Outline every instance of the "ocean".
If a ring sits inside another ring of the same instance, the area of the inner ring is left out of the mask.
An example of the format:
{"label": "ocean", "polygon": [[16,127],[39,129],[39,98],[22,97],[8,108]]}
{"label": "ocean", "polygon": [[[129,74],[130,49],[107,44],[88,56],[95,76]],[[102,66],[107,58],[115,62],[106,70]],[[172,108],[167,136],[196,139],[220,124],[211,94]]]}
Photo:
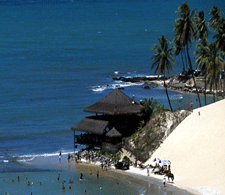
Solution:
{"label": "ocean", "polygon": [[[169,107],[164,89],[160,87],[153,87],[149,90],[144,89],[145,83],[127,83],[113,80],[112,78],[122,76],[126,77],[143,76],[151,76],[155,74],[151,69],[152,62],[150,58],[153,53],[151,48],[163,34],[171,41],[173,37],[173,29],[176,16],[175,12],[184,1],[133,0],[129,1],[91,0],[0,0],[0,9],[1,22],[0,29],[0,101],[0,114],[1,118],[0,137],[0,178],[9,177],[13,173],[18,172],[22,173],[27,172],[36,177],[37,172],[44,174],[46,170],[40,171],[41,167],[32,169],[27,165],[39,157],[46,157],[57,156],[60,150],[65,154],[73,151],[73,132],[70,128],[85,117],[94,114],[82,112],[84,108],[98,101],[117,87],[124,87],[123,92],[130,97],[134,94],[137,102],[144,98],[148,99],[152,97],[165,107]],[[194,108],[197,108],[196,95],[172,91],[168,91],[173,108],[177,109],[190,101],[194,101]],[[216,4],[224,12],[224,1],[198,1],[190,0],[189,4],[192,9],[204,10],[207,18],[210,9]],[[180,57],[176,57],[177,64],[173,68],[173,76],[182,71],[182,63]],[[3,185],[0,179],[0,193],[4,193],[8,189],[1,190]],[[38,194],[52,194],[47,190]],[[47,174],[57,171],[48,169]],[[210,104],[213,98],[208,98]],[[9,189],[11,183],[5,186]],[[194,44],[190,52],[193,53]]]}

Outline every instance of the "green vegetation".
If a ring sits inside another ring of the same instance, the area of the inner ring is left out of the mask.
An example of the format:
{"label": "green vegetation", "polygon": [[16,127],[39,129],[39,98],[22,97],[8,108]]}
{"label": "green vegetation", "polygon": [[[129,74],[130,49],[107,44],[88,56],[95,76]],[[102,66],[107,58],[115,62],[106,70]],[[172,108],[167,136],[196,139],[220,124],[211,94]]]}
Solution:
{"label": "green vegetation", "polygon": [[122,160],[122,161],[127,163],[132,164],[132,162],[129,157],[125,156],[124,157]]}
{"label": "green vegetation", "polygon": [[154,59],[154,61],[151,67],[151,69],[154,69],[155,67],[155,75],[157,72],[158,76],[158,77],[162,74],[163,74],[164,82],[164,86],[166,90],[166,93],[170,108],[172,112],[172,108],[171,104],[167,90],[167,85],[165,82],[166,76],[168,76],[172,74],[172,68],[171,61],[174,65],[176,63],[175,59],[173,57],[172,53],[173,47],[169,48],[169,46],[171,43],[171,41],[167,42],[167,40],[165,36],[163,34],[161,39],[157,37],[158,40],[160,44],[159,45],[155,44],[151,49],[155,51],[156,53],[157,54],[152,55],[151,59]]}
{"label": "green vegetation", "polygon": [[[225,20],[222,16],[223,13],[215,6],[211,9],[209,13],[210,17],[209,22],[206,21],[204,11],[202,10],[198,12],[196,9],[191,10],[188,3],[186,2],[178,6],[178,11],[175,13],[179,16],[175,19],[174,30],[174,35],[173,46],[169,50],[170,41],[169,43],[163,34],[161,39],[157,37],[160,44],[158,45],[155,44],[152,48],[156,53],[150,58],[154,60],[151,68],[155,68],[155,73],[164,75],[172,73],[172,69],[171,62],[175,65],[175,61],[172,55],[172,51],[174,56],[181,55],[183,66],[183,71],[188,67],[192,76],[196,90],[200,108],[201,106],[201,102],[199,97],[199,93],[194,74],[191,58],[189,53],[189,49],[194,41],[197,40],[195,48],[196,49],[193,55],[196,60],[195,64],[199,70],[200,69],[204,77],[205,83],[204,89],[205,93],[208,86],[210,90],[214,90],[217,95],[218,86],[222,85],[222,78],[223,80],[223,97],[224,99],[225,87],[225,71],[223,72],[222,69],[224,69],[225,47]],[[208,44],[208,37],[211,31],[210,26],[214,34],[213,37],[214,42]],[[167,91],[167,88],[164,81],[164,84],[171,111],[172,108]],[[206,92],[205,94],[205,105],[206,103]],[[184,62],[184,61],[186,61],[186,66]],[[223,74],[223,79],[221,76]],[[214,99],[215,102],[215,96]]]}
{"label": "green vegetation", "polygon": [[99,154],[100,154],[109,158],[113,160],[111,161],[118,162],[119,162],[119,159],[120,161],[122,151],[121,150],[116,153],[111,153],[110,151],[106,150],[99,150]]}

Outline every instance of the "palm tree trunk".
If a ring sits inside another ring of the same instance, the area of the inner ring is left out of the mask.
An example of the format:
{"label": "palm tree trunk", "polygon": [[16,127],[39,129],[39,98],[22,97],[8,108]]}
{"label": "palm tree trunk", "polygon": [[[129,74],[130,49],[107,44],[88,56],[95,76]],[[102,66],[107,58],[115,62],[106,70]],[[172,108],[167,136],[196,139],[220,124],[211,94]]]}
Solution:
{"label": "palm tree trunk", "polygon": [[204,89],[205,87],[204,94],[205,104],[206,106],[206,75],[203,77],[205,77],[204,80],[205,78]]}
{"label": "palm tree trunk", "polygon": [[216,85],[215,89],[216,87],[216,97],[218,102],[217,88],[217,82],[215,85]]}
{"label": "palm tree trunk", "polygon": [[185,67],[183,57],[183,53],[181,49],[181,56],[183,67],[183,71],[185,71]]}
{"label": "palm tree trunk", "polygon": [[197,96],[199,101],[199,105],[201,108],[201,103],[198,90],[197,87],[195,79],[193,72],[193,70],[190,58],[189,54],[188,43],[186,46],[188,59],[189,63],[189,65],[191,72],[195,87],[196,87]]}
{"label": "palm tree trunk", "polygon": [[223,88],[223,98],[224,100],[225,92],[225,66],[224,64],[224,68],[223,81],[224,81]]}
{"label": "palm tree trunk", "polygon": [[[223,100],[224,98],[225,93],[224,95],[225,92],[225,63],[223,61],[223,71],[224,69],[223,78],[224,83],[223,86]],[[223,56],[223,60],[224,60],[225,56]]]}
{"label": "palm tree trunk", "polygon": [[164,86],[166,90],[166,93],[169,104],[171,111],[173,111],[169,97],[167,89],[167,86],[165,82],[165,74],[164,76]]}
{"label": "palm tree trunk", "polygon": [[185,51],[185,46],[184,48],[184,53],[186,64],[186,68],[188,69],[187,56],[185,55],[187,55]]}

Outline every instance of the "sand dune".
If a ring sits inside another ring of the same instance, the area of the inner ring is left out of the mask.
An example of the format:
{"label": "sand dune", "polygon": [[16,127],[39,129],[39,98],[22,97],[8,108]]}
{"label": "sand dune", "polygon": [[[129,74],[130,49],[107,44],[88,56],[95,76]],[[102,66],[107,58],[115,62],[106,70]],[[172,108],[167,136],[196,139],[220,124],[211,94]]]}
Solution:
{"label": "sand dune", "polygon": [[173,185],[190,190],[196,190],[201,194],[225,194],[225,99],[220,101],[194,110],[192,114],[187,117],[171,134],[155,152],[146,164],[153,164],[153,158],[158,157],[162,159],[168,159],[172,162],[171,166],[172,172],[175,176],[175,181]]}

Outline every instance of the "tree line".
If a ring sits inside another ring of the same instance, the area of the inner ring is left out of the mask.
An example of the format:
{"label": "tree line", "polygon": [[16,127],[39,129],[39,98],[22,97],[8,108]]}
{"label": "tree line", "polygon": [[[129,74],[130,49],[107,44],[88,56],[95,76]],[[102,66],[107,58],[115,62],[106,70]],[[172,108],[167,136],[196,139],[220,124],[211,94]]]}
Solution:
{"label": "tree line", "polygon": [[[222,16],[222,13],[219,8],[215,6],[211,9],[209,13],[210,17],[209,22],[206,21],[204,11],[199,12],[195,9],[191,10],[187,2],[178,7],[178,11],[175,12],[179,17],[175,19],[174,30],[174,37],[173,41],[167,41],[167,39],[163,34],[161,38],[157,37],[159,44],[155,44],[151,49],[156,53],[151,56],[151,58],[153,61],[151,68],[155,70],[155,74],[164,76],[164,85],[167,97],[171,111],[173,110],[169,97],[165,81],[165,77],[172,75],[172,64],[176,64],[174,57],[180,55],[182,60],[183,70],[187,67],[190,71],[193,79],[197,94],[199,105],[201,108],[201,103],[190,56],[189,49],[194,41],[194,40],[198,40],[195,46],[195,51],[193,55],[197,68],[200,70],[204,77],[204,88],[205,106],[206,104],[206,90],[207,86],[214,91],[214,103],[215,101],[215,95],[217,95],[218,86],[222,84],[222,79],[223,81],[223,97],[224,99],[225,83],[224,58],[225,56],[225,20]],[[208,42],[208,36],[211,32],[211,28],[214,33],[213,38],[213,42]],[[186,66],[185,65],[184,58],[186,62]],[[223,73],[223,79],[222,78]]]}

